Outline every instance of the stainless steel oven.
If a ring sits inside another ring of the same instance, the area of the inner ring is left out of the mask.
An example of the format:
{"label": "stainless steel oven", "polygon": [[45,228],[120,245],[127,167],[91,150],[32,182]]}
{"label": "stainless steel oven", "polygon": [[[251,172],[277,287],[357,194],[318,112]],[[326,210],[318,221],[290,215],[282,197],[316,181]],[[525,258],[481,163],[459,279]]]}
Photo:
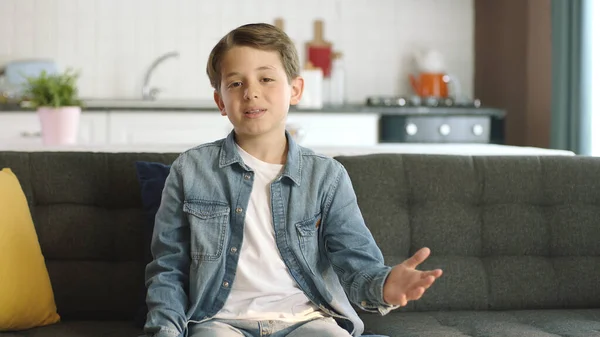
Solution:
{"label": "stainless steel oven", "polygon": [[372,97],[367,100],[367,107],[373,111],[380,113],[379,128],[379,143],[503,143],[503,130],[505,111],[497,108],[483,107],[479,101],[457,103],[449,99],[437,100],[411,101],[401,97],[397,98],[389,97]]}

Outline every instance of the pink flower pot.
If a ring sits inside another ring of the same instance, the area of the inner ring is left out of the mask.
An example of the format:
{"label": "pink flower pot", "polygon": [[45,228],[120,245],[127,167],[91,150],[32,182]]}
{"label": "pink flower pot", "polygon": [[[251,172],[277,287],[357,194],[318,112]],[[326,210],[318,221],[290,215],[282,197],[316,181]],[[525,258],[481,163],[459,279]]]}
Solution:
{"label": "pink flower pot", "polygon": [[41,107],[36,110],[40,119],[42,139],[44,145],[72,145],[77,143],[79,131],[79,124],[81,111],[81,107],[65,107],[57,108]]}

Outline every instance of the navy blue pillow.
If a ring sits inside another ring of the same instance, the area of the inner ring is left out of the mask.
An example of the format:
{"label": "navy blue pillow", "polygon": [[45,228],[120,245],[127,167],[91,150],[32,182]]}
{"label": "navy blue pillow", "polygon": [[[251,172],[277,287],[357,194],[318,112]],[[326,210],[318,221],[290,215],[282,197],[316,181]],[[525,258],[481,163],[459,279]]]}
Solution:
{"label": "navy blue pillow", "polygon": [[[161,202],[162,193],[166,179],[169,173],[171,166],[162,163],[154,162],[136,161],[135,164],[138,180],[140,184],[143,209],[146,220],[143,227],[144,260],[145,266],[152,261],[152,257],[150,248],[154,226],[155,217]],[[145,323],[147,312],[145,285],[141,288],[145,290],[140,296],[140,307],[135,318],[136,326],[143,327]],[[140,280],[144,284],[144,279]]]}

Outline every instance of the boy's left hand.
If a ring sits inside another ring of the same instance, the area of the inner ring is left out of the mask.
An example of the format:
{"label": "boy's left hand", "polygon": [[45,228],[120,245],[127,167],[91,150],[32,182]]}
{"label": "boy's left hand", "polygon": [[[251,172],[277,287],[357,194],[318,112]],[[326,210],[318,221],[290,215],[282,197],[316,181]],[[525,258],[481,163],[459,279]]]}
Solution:
{"label": "boy's left hand", "polygon": [[418,251],[410,258],[392,268],[384,284],[383,291],[383,299],[387,304],[405,306],[410,300],[419,300],[424,293],[442,274],[442,270],[438,269],[427,271],[420,271],[415,268],[428,258],[430,251],[428,248],[423,248]]}

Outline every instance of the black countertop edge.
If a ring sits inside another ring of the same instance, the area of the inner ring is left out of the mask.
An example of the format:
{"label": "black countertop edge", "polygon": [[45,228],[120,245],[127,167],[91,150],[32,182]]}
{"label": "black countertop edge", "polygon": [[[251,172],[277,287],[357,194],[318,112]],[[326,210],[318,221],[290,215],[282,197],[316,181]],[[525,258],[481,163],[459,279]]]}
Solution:
{"label": "black countertop edge", "polygon": [[[295,112],[302,113],[374,113],[382,115],[466,115],[470,116],[475,115],[486,115],[501,118],[505,117],[506,113],[503,109],[487,107],[472,108],[454,107],[387,107],[369,106],[361,104],[346,104],[344,105],[325,105],[319,109],[311,109],[299,108],[295,106],[290,107],[289,113],[294,114]],[[151,111],[156,112],[168,111],[187,112],[218,112],[217,107],[168,107],[164,106],[150,107],[132,107],[126,106],[120,107],[112,106],[110,107],[84,107],[82,111],[111,111],[116,113],[123,112],[147,112]],[[29,108],[23,108],[16,105],[0,105],[0,113],[5,112],[30,112],[36,110]]]}

